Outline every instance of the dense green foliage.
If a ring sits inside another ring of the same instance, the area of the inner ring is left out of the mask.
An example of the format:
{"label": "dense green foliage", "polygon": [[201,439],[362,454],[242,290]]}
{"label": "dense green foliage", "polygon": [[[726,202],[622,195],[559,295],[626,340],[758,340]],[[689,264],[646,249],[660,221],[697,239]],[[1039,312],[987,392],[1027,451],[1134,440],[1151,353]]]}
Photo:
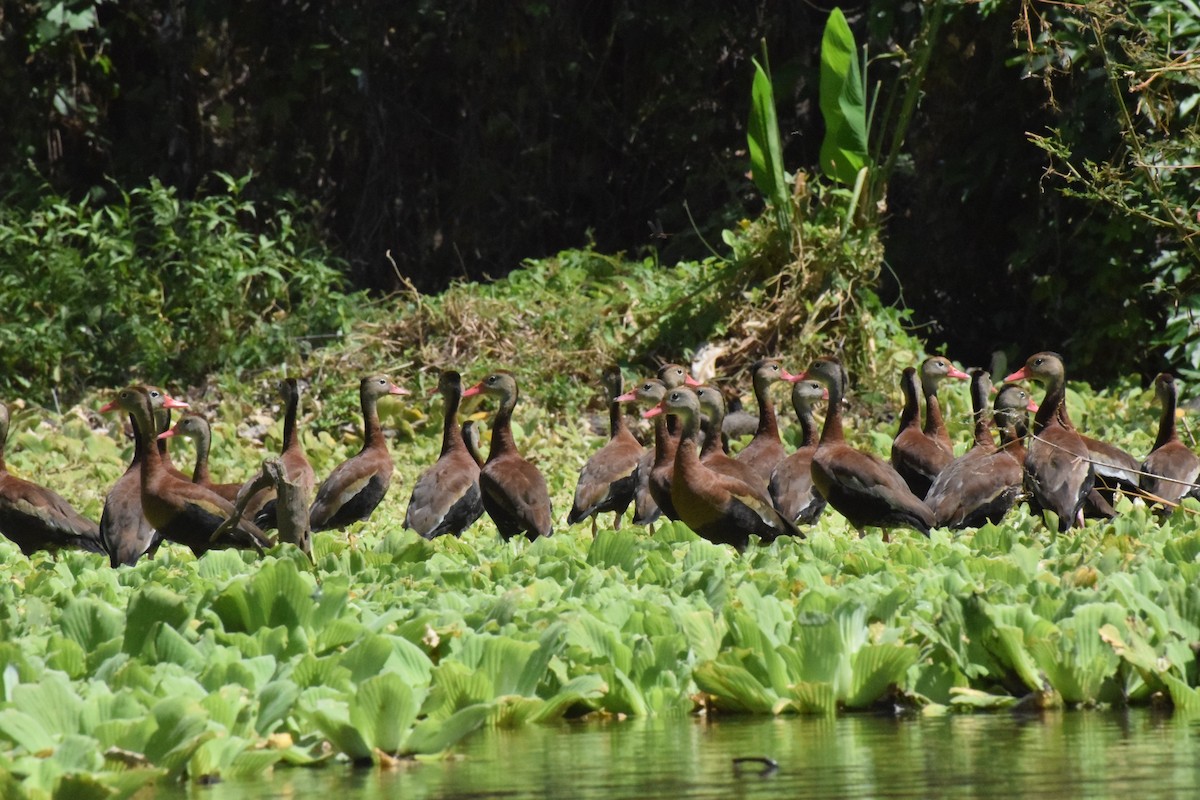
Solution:
{"label": "dense green foliage", "polygon": [[218,365],[234,371],[294,360],[312,348],[308,337],[341,330],[354,299],[341,294],[341,276],[307,228],[289,211],[273,210],[268,220],[257,220],[258,205],[242,196],[247,181],[218,176],[220,188],[200,200],[182,200],[176,191],[153,180],[148,187],[120,193],[116,200],[71,202],[49,193],[33,208],[0,205],[0,323],[0,391],[48,403],[52,388],[74,399],[88,385],[114,385],[136,376],[153,381],[199,381]]}
{"label": "dense green foliage", "polygon": [[[786,189],[825,169],[869,165],[858,213],[871,225],[887,225],[886,299],[910,306],[929,337],[966,361],[984,362],[994,349],[1016,354],[1047,346],[1066,352],[1074,374],[1105,381],[1134,370],[1145,377],[1166,366],[1196,370],[1200,359],[1195,313],[1194,58],[1200,24],[1194,3],[1046,4],[867,2],[831,15],[805,4],[715,3],[666,10],[529,3],[317,3],[310,14],[280,16],[273,7],[222,2],[162,10],[148,3],[26,0],[8,5],[1,21],[0,89],[8,123],[0,132],[6,200],[19,221],[39,208],[43,180],[29,183],[27,164],[69,205],[89,196],[93,212],[144,189],[156,178],[185,202],[210,194],[214,174],[257,175],[247,194],[269,219],[287,196],[301,196],[320,224],[329,265],[344,264],[356,286],[442,288],[457,278],[493,277],[571,245],[693,261],[742,215],[755,217],[765,198],[784,214]],[[768,192],[757,197],[745,179],[748,106],[752,106],[753,55],[770,51],[778,130]],[[765,261],[760,274],[770,278],[791,263],[791,248]],[[841,149],[836,165],[822,163],[820,147]]]}
{"label": "dense green foliage", "polygon": [[259,200],[290,192],[321,203],[325,225],[359,285],[392,289],[400,284],[384,253],[390,249],[403,275],[425,290],[441,288],[454,278],[499,277],[525,259],[595,242],[605,250],[633,249],[650,242],[649,221],[664,228],[673,258],[703,254],[683,203],[707,234],[726,226],[750,197],[744,180],[744,122],[751,57],[766,37],[779,67],[816,85],[815,50],[825,11],[801,4],[714,1],[651,9],[639,4],[480,3],[476,0],[315,2],[302,13],[286,13],[270,0],[222,0],[164,8],[146,0],[23,0],[7,4],[0,22],[0,100],[7,123],[0,130],[0,164],[35,163],[59,191],[74,197],[109,177],[130,188],[153,175],[190,198],[211,172],[260,175]]}
{"label": "dense green foliage", "polygon": [[889,190],[888,255],[899,281],[885,296],[903,298],[930,327],[928,337],[950,343],[957,357],[982,362],[992,350],[1007,349],[1009,356],[1046,347],[1066,353],[1072,372],[1100,383],[1136,371],[1145,379],[1162,369],[1195,371],[1200,357],[1200,334],[1194,311],[1198,271],[1196,157],[1198,147],[1196,54],[1200,49],[1200,9],[1192,2],[1097,2],[945,5],[946,20],[931,57],[921,105],[907,140],[906,159]]}
{"label": "dense green foliage", "polygon": [[[0,131],[0,146],[32,159],[51,185],[30,193],[24,172],[0,209],[0,387],[38,401],[136,377],[177,385],[216,375],[214,473],[244,477],[281,435],[257,413],[279,372],[312,376],[307,446],[320,475],[357,447],[357,373],[384,370],[414,390],[433,388],[436,367],[458,367],[469,381],[500,365],[521,378],[516,440],[548,477],[559,531],[551,540],[503,545],[486,519],[460,540],[426,542],[399,528],[406,491],[438,452],[439,414],[419,401],[382,408],[397,457],[396,485],[373,521],[345,537],[317,535],[314,566],[286,546],[263,557],[218,552],[197,560],[171,546],[135,568],[114,571],[82,552],[27,560],[0,542],[0,792],[6,797],[126,796],[151,780],[244,775],[336,757],[375,762],[443,752],[478,727],[545,723],[580,714],[833,713],[892,704],[927,710],[1159,703],[1199,712],[1200,536],[1194,505],[1165,522],[1125,502],[1119,519],[1061,537],[1023,511],[974,533],[860,539],[831,511],[807,537],[734,554],[669,523],[652,532],[564,528],[576,470],[599,441],[582,419],[599,404],[593,382],[601,364],[622,363],[631,378],[661,360],[701,355],[704,369],[727,375],[767,351],[798,369],[817,351],[842,351],[854,372],[851,438],[882,453],[892,435],[895,372],[922,355],[902,313],[874,293],[885,255],[880,223],[891,210],[897,272],[926,316],[949,295],[965,303],[975,364],[1005,345],[1013,357],[1045,344],[1066,351],[1069,367],[1123,374],[1167,354],[1198,367],[1192,303],[1194,190],[1190,66],[1157,55],[1197,37],[1200,14],[1119,12],[1099,3],[1024,12],[1028,42],[1016,41],[996,4],[873,5],[830,33],[842,57],[823,71],[843,83],[818,94],[817,30],[785,30],[769,42],[774,70],[753,72],[744,30],[809,20],[809,10],[732,16],[727,7],[651,14],[622,6],[601,20],[567,7],[350,3],[283,18],[238,4],[245,26],[224,26],[233,6],[208,4],[161,17],[143,4],[30,2],[5,15],[0,75],[15,124]],[[14,425],[9,465],[62,491],[94,518],[129,449],[82,410],[40,427],[26,410]],[[535,260],[488,286],[455,283],[435,297],[409,289],[370,306],[339,291],[336,260],[311,226],[311,206],[280,205],[276,198],[303,182],[318,187],[327,230],[355,241],[355,266],[383,285],[375,264],[424,286],[515,266],[523,255],[553,251],[589,226],[653,228],[655,245],[631,260],[593,247]],[[1038,141],[1069,194],[1033,199],[1041,166],[1010,158],[1012,124],[963,124],[1010,108],[962,80],[982,70],[1010,93],[1020,65],[1045,74],[1059,106],[1038,113],[1061,123]],[[1156,412],[1148,393],[1126,387],[1070,393],[1076,424],[1141,455],[1149,449]],[[801,157],[787,138],[815,113],[817,97],[854,130],[831,145],[863,163],[834,183],[816,176],[816,136]],[[686,261],[677,195],[706,194],[699,225],[729,249]],[[747,95],[753,175],[771,212],[740,221],[743,112]],[[978,238],[956,215],[983,196],[996,213]],[[968,438],[965,395],[945,398],[961,446]],[[613,160],[639,164],[640,192],[607,171]],[[534,189],[550,173],[571,183],[549,199]],[[337,347],[311,350],[307,336],[342,333]],[[916,133],[910,159],[898,157],[910,117]],[[868,51],[890,55],[858,64],[855,27]],[[1121,89],[1139,79],[1137,117]],[[714,73],[678,59],[705,52]],[[1002,280],[992,260],[1018,255]],[[692,45],[658,47],[651,31]],[[490,70],[471,70],[476,52],[490,57]],[[169,153],[146,170],[145,153]]]}

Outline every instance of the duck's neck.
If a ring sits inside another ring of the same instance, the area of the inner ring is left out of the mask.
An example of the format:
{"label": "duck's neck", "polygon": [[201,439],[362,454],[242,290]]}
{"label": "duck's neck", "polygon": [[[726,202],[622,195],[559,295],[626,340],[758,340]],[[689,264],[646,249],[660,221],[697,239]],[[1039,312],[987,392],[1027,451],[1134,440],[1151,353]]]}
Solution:
{"label": "duck's neck", "polygon": [[466,446],[458,424],[458,412],[461,401],[461,391],[453,391],[445,395],[445,403],[443,429],[443,438],[440,456],[444,456],[452,451],[465,450]]}
{"label": "duck's neck", "polygon": [[146,445],[146,439],[132,414],[129,418],[130,425],[133,432],[134,446],[133,457],[129,469],[134,469],[139,468],[142,461],[145,457]]}
{"label": "duck's neck", "polygon": [[627,422],[620,403],[614,398],[621,393],[618,393],[609,399],[609,417],[610,439],[614,439],[628,431]]}
{"label": "duck's neck", "polygon": [[1023,464],[1025,456],[1025,435],[1026,431],[1022,430],[1023,426],[1005,425],[998,430],[1001,444],[999,449],[1011,455],[1014,459]]}
{"label": "duck's neck", "polygon": [[827,413],[820,437],[819,444],[823,445],[844,442],[842,419],[842,410],[841,406],[843,393],[841,386],[830,385],[828,389],[829,395],[827,405]]}
{"label": "duck's neck", "polygon": [[516,401],[514,397],[505,394],[495,417],[488,460],[490,462],[507,453],[517,452],[511,428],[511,420]]}
{"label": "duck's neck", "polygon": [[[1152,449],[1156,450],[1169,442],[1177,439],[1176,417],[1177,405],[1177,398],[1176,393],[1173,389],[1164,393],[1162,400],[1162,410],[1157,438]],[[2,464],[2,454],[0,454],[0,464]]]}
{"label": "duck's neck", "polygon": [[948,438],[948,436],[937,396],[938,383],[936,380],[922,379],[922,387],[926,404],[926,416],[923,431],[927,436],[943,438]]}
{"label": "duck's neck", "polygon": [[194,483],[208,483],[210,479],[208,460],[211,441],[210,435],[202,426],[194,438],[194,442],[196,449],[196,456],[192,479]]}
{"label": "duck's neck", "polygon": [[695,417],[690,417],[680,425],[680,432],[677,445],[673,454],[676,470],[688,473],[700,466],[701,453],[697,442],[701,425],[699,420]]}
{"label": "duck's neck", "polygon": [[704,440],[699,453],[699,458],[704,459],[716,453],[724,453],[719,420],[712,418],[706,418],[701,424],[701,430],[704,435]]}
{"label": "duck's neck", "polygon": [[152,422],[154,415],[147,417],[136,415],[131,415],[134,424],[135,436],[142,435],[143,441],[141,468],[141,475],[143,491],[152,478],[165,469],[164,456],[166,440],[157,440],[158,446],[148,446],[155,434],[156,425]]}
{"label": "duck's neck", "polygon": [[290,392],[288,396],[285,412],[283,438],[281,452],[292,450],[300,447],[299,436],[297,425],[298,403],[299,398],[295,392]]}
{"label": "duck's neck", "polygon": [[364,450],[376,448],[386,448],[386,439],[379,418],[377,408],[377,400],[373,395],[364,393],[361,397],[361,406],[364,422]]}
{"label": "duck's neck", "polygon": [[974,417],[974,447],[994,447],[995,443],[992,437],[993,419],[988,401],[988,390],[986,385],[981,384],[973,386],[972,401]]}
{"label": "duck's neck", "polygon": [[147,452],[152,449],[158,453],[161,464],[168,468],[174,467],[170,457],[167,439],[157,439],[158,434],[165,432],[171,428],[171,412],[167,409],[163,409],[153,415],[156,425],[156,429],[150,438],[154,440],[155,446],[146,448]]}
{"label": "duck's neck", "polygon": [[671,428],[679,428],[677,421],[674,416],[660,415],[656,420],[656,438],[655,465],[659,466],[671,462],[675,458],[681,438],[681,434]]}
{"label": "duck's neck", "polygon": [[1049,425],[1053,423],[1069,430],[1075,430],[1069,418],[1066,401],[1065,382],[1056,378],[1046,382],[1046,392],[1043,402],[1035,416],[1034,423],[1034,433],[1040,433]]}
{"label": "duck's neck", "polygon": [[778,441],[779,435],[777,418],[773,402],[770,396],[770,381],[756,379],[754,383],[755,394],[758,407],[759,417],[755,437],[773,437]]}
{"label": "duck's neck", "polygon": [[667,448],[667,440],[669,436],[667,428],[667,420],[665,416],[661,414],[654,418],[655,463],[656,463],[665,457],[665,453]]}
{"label": "duck's neck", "polygon": [[818,444],[820,435],[814,419],[811,406],[806,403],[795,407],[801,428],[802,434],[802,447],[814,447]]}
{"label": "duck's neck", "polygon": [[919,387],[915,374],[907,373],[902,378],[902,392],[904,396],[904,403],[899,422],[898,433],[907,429],[917,427],[919,423],[920,412]]}

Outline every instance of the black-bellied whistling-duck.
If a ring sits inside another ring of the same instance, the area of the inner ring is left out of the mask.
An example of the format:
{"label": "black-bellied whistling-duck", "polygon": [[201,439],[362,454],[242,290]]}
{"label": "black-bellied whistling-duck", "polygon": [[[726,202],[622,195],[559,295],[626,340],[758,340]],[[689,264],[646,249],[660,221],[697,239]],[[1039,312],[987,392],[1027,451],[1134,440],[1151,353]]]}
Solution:
{"label": "black-bellied whistling-duck", "polygon": [[462,439],[469,454],[480,468],[486,461],[486,456],[480,451],[480,436],[474,420],[467,420],[462,423]]}
{"label": "black-bellied whistling-duck", "polygon": [[780,380],[789,380],[793,377],[775,359],[762,359],[754,363],[751,369],[753,388],[758,407],[758,425],[752,440],[735,456],[738,460],[748,465],[758,472],[764,484],[768,483],[775,466],[788,455],[780,439],[775,408],[770,395],[770,387]]}
{"label": "black-bellied whistling-duck", "polygon": [[[112,487],[106,496],[99,527],[102,540],[110,557],[110,565],[114,568],[122,564],[132,566],[144,555],[152,555],[162,539],[146,519],[141,506],[141,462],[148,444],[130,417],[134,441],[133,458],[128,468]],[[155,434],[160,433],[169,427],[169,414],[171,409],[188,407],[188,403],[180,401],[153,387],[146,387],[156,419]],[[103,413],[117,410],[118,406],[115,400],[98,409]],[[165,449],[165,442],[157,442],[153,445],[160,450],[160,458]]]}
{"label": "black-bellied whistling-duck", "polygon": [[758,426],[758,416],[745,410],[740,396],[732,391],[726,394],[726,415],[722,424],[722,431],[725,437],[731,440],[735,440],[745,436],[753,436]]}
{"label": "black-bellied whistling-duck", "polygon": [[63,498],[52,490],[10,474],[7,469],[4,452],[10,424],[10,414],[7,406],[0,402],[0,533],[14,542],[27,557],[39,550],[53,551],[62,548],[77,548],[99,553],[106,552],[97,523],[84,517]]}
{"label": "black-bellied whistling-duck", "polygon": [[190,439],[196,448],[195,464],[192,475],[192,482],[205,486],[232,503],[236,500],[241,483],[216,483],[211,480],[208,461],[211,444],[211,428],[206,418],[196,413],[184,413],[171,429],[158,434],[159,439],[181,436]]}
{"label": "black-bellied whistling-duck", "polygon": [[608,442],[587,460],[579,475],[572,508],[566,521],[571,526],[590,516],[592,520],[592,534],[596,535],[597,517],[601,512],[614,512],[614,529],[619,529],[622,515],[633,501],[638,479],[637,471],[643,452],[642,445],[629,430],[618,398],[623,395],[623,379],[619,368],[614,366],[603,371],[602,380],[607,394],[610,434]]}
{"label": "black-bellied whistling-duck", "polygon": [[1089,452],[1070,420],[1066,406],[1065,369],[1061,356],[1049,351],[1031,355],[1022,368],[1006,377],[1004,381],[1031,380],[1044,384],[1046,393],[1034,421],[1033,437],[1027,448],[1025,460],[1025,485],[1039,507],[1057,513],[1059,532],[1064,532],[1076,525],[1083,526],[1083,506],[1094,485],[1094,475]]}
{"label": "black-bellied whistling-duck", "polygon": [[813,417],[813,405],[818,401],[828,397],[828,391],[817,381],[801,380],[799,376],[793,376],[792,383],[791,400],[801,425],[802,439],[800,447],[777,465],[771,476],[769,490],[776,508],[783,516],[798,524],[812,524],[819,518],[826,505],[826,501],[816,490],[812,480],[811,463],[819,442],[819,432]]}
{"label": "black-bellied whistling-duck", "polygon": [[491,442],[488,457],[480,472],[479,480],[484,506],[505,541],[523,532],[529,541],[552,534],[552,511],[546,482],[538,468],[522,457],[516,447],[511,428],[511,416],[520,395],[515,377],[507,371],[496,371],[463,393],[463,398],[482,394],[497,398],[499,405],[493,422]]}
{"label": "black-bellied whistling-duck", "polygon": [[[992,437],[993,417],[989,408],[991,381],[985,370],[975,370],[972,376],[971,396],[975,420],[974,443],[971,449],[945,467],[936,478],[925,500],[936,518],[938,526],[957,529],[978,527],[987,522],[997,523],[1014,505],[1022,490],[1023,466],[1014,453],[1000,450]],[[996,412],[1005,414],[1006,426],[1016,427],[1006,416],[1010,413],[1024,414],[1028,410],[1036,411],[1037,407],[1020,386],[1012,385],[996,397]]]}
{"label": "black-bellied whistling-duck", "polygon": [[684,522],[701,537],[718,544],[730,544],[740,552],[746,548],[750,535],[757,535],[768,543],[781,535],[802,536],[791,522],[783,518],[760,492],[739,479],[713,471],[699,461],[699,444],[700,404],[695,392],[687,386],[669,390],[660,405],[643,413],[645,417],[663,413],[679,417],[681,433],[675,460],[675,474],[671,489],[673,504]]}
{"label": "black-bellied whistling-duck", "polygon": [[818,446],[811,463],[812,478],[818,492],[861,533],[864,527],[879,527],[885,529],[896,526],[910,527],[927,535],[934,522],[933,514],[920,498],[916,497],[893,467],[871,453],[856,450],[845,443],[842,426],[841,405],[845,389],[846,373],[839,360],[831,355],[816,360],[801,377],[821,382],[829,392],[827,414]]}
{"label": "black-bellied whistling-duck", "polygon": [[698,386],[700,382],[693,378],[687,370],[681,365],[674,363],[667,363],[660,366],[655,376],[664,384],[667,389],[672,389],[681,386]]}
{"label": "black-bellied whistling-duck", "polygon": [[[937,392],[940,382],[946,378],[966,379],[970,376],[956,368],[943,356],[930,356],[923,361],[919,371],[907,367],[902,374],[902,386],[905,402],[898,431],[891,450],[892,465],[918,497],[925,497],[937,474],[954,459],[952,444],[941,413]],[[924,425],[918,429],[919,406],[917,395],[917,382],[919,378],[920,391],[925,400],[926,412]]]}
{"label": "black-bellied whistling-duck", "polygon": [[[156,447],[146,447],[141,464],[141,493],[143,512],[150,523],[164,539],[187,545],[197,557],[217,547],[263,548],[271,545],[271,540],[250,521],[240,518],[214,543],[213,536],[222,522],[234,512],[233,504],[205,487],[169,473]],[[131,416],[141,435],[149,442],[155,429],[154,414],[149,395],[144,387],[130,387],[120,391],[117,396],[119,407]]]}
{"label": "black-bellied whistling-duck", "polygon": [[[661,489],[652,489],[651,485],[655,467],[660,464],[672,471],[676,444],[668,434],[666,416],[655,417],[654,445],[644,450],[640,458],[637,473],[637,481],[634,492],[634,524],[649,525],[664,513],[657,500],[664,499],[669,504],[669,481],[664,495]],[[641,382],[637,388],[616,398],[620,403],[635,402],[650,407],[658,404],[666,394],[666,387],[658,378],[650,378]],[[668,519],[678,519],[669,513]]]}
{"label": "black-bellied whistling-duck", "polygon": [[1162,407],[1157,438],[1151,451],[1142,464],[1141,489],[1150,496],[1148,502],[1165,501],[1173,506],[1186,496],[1196,496],[1200,491],[1196,485],[1200,475],[1200,458],[1178,438],[1176,426],[1178,391],[1173,375],[1161,372],[1154,381],[1156,396]]}
{"label": "black-bellied whistling-duck", "polygon": [[1130,496],[1137,496],[1140,488],[1140,463],[1131,455],[1119,447],[1080,433],[1080,437],[1089,453],[1095,475],[1095,483],[1084,508],[1085,516],[1108,518],[1114,517],[1116,513],[1112,506],[1117,492],[1122,492]]}
{"label": "black-bellied whistling-duck", "polygon": [[1007,453],[1023,467],[1026,450],[1026,440],[1029,434],[1029,412],[1037,412],[1038,406],[1027,391],[1020,384],[1006,384],[999,390],[993,404],[993,420],[999,434],[1001,451]]}
{"label": "black-bellied whistling-duck", "polygon": [[377,399],[390,395],[408,395],[409,391],[396,385],[387,376],[375,375],[361,379],[359,392],[364,421],[364,442],[360,451],[337,466],[320,485],[310,511],[310,524],[313,532],[344,528],[355,522],[368,519],[385,496],[390,484],[394,466],[379,419],[377,408]]}
{"label": "black-bellied whistling-duck", "polygon": [[439,456],[435,463],[423,472],[413,486],[403,525],[429,540],[446,533],[458,536],[481,516],[484,510],[479,480],[480,466],[469,451],[465,431],[459,426],[458,413],[463,394],[462,378],[459,372],[445,369],[440,375],[437,390],[444,399],[444,414],[442,444]]}
{"label": "black-bellied whistling-duck", "polygon": [[[285,378],[279,382],[280,397],[283,401],[284,419],[283,435],[279,460],[283,478],[292,485],[297,496],[293,501],[298,502],[300,498],[308,498],[304,502],[306,510],[311,502],[316,483],[314,471],[307,457],[300,434],[298,419],[301,390],[296,378]],[[259,509],[254,515],[255,522],[264,530],[277,528],[275,495],[268,481],[259,481],[263,487],[246,504],[251,510],[257,505]],[[280,534],[284,541],[290,540]]]}
{"label": "black-bellied whistling-duck", "polygon": [[761,497],[769,500],[767,481],[763,480],[759,472],[749,464],[729,456],[725,450],[721,433],[725,410],[724,397],[718,388],[707,385],[693,387],[700,404],[701,416],[700,424],[703,441],[699,455],[702,464],[712,470],[741,480],[756,490],[761,490]]}

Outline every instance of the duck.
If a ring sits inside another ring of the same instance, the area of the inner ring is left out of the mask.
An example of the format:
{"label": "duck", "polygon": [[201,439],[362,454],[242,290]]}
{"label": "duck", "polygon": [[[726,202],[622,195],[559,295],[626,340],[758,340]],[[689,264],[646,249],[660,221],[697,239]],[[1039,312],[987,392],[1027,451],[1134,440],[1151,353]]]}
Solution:
{"label": "duck", "polygon": [[819,442],[819,430],[813,417],[813,407],[816,402],[828,398],[828,392],[820,382],[809,380],[802,380],[798,374],[792,378],[791,401],[801,426],[801,443],[797,450],[789,455],[774,468],[769,483],[769,491],[776,509],[786,518],[798,525],[812,525],[819,519],[827,504],[823,496],[816,490],[812,480],[811,463]]}
{"label": "duck", "polygon": [[10,411],[6,404],[0,402],[0,533],[15,543],[27,558],[39,550],[54,551],[64,548],[80,549],[96,553],[107,553],[96,522],[83,516],[62,496],[48,488],[13,475],[8,471],[5,459],[5,448],[10,426]]}
{"label": "duck", "polygon": [[[302,500],[305,509],[311,504],[316,483],[315,473],[307,457],[300,433],[298,419],[301,391],[298,379],[289,377],[281,380],[277,386],[283,404],[284,416],[283,435],[280,454],[278,458],[282,478],[295,487],[296,500]],[[255,523],[264,530],[279,528],[276,513],[277,498],[270,483],[265,483],[257,493],[253,504],[248,500],[248,507],[260,506],[254,517]],[[283,541],[290,540],[281,534]]]}
{"label": "duck", "polygon": [[643,454],[643,447],[629,429],[618,398],[623,395],[623,377],[618,367],[611,366],[602,373],[602,383],[606,391],[609,411],[609,439],[605,445],[589,457],[580,472],[575,491],[573,504],[567,518],[567,525],[574,525],[590,517],[592,521],[592,536],[596,536],[598,514],[605,512],[614,512],[613,530],[619,530],[624,513],[633,501],[638,479],[638,467]]}
{"label": "duck", "polygon": [[845,443],[843,430],[841,405],[845,390],[846,372],[836,355],[817,358],[801,376],[801,380],[814,380],[820,382],[828,392],[828,410],[819,441],[811,463],[811,476],[818,493],[863,535],[865,527],[882,527],[886,540],[888,528],[897,526],[908,527],[926,535],[936,522],[933,515],[922,499],[916,496],[893,467],[873,454],[858,450]]}
{"label": "duck", "polygon": [[[992,435],[994,423],[989,401],[992,388],[989,374],[983,370],[974,370],[972,374],[971,396],[975,422],[973,447],[943,469],[935,479],[925,500],[933,513],[938,527],[947,527],[953,529],[976,528],[988,522],[997,523],[1007,514],[1022,494],[1023,465],[1011,451],[999,449]],[[1006,426],[1009,412],[1037,411],[1037,406],[1018,385],[998,393],[995,403],[995,411],[1005,415]]]}
{"label": "duck", "polygon": [[683,386],[695,387],[701,384],[695,379],[684,366],[673,362],[668,362],[661,365],[656,372],[656,376],[668,390]]}
{"label": "duck", "polygon": [[1166,372],[1157,374],[1154,383],[1156,397],[1162,408],[1156,440],[1150,452],[1141,464],[1141,488],[1148,501],[1173,509],[1185,497],[1195,497],[1200,495],[1200,488],[1196,485],[1200,477],[1200,458],[1178,438],[1176,418],[1178,402],[1178,388],[1173,375]]}
{"label": "duck", "polygon": [[768,482],[762,478],[761,474],[746,462],[730,457],[726,452],[722,435],[725,406],[724,396],[716,387],[708,385],[700,385],[692,387],[699,401],[701,413],[700,428],[702,439],[699,456],[702,463],[713,471],[739,479],[756,490],[761,490],[760,496],[769,502]]}
{"label": "duck", "polygon": [[448,534],[458,536],[477,521],[484,511],[479,479],[480,465],[469,450],[466,437],[470,435],[460,427],[458,414],[463,394],[462,375],[456,370],[442,370],[436,390],[443,397],[444,411],[441,449],[436,462],[421,474],[414,485],[407,508],[403,525],[429,540]]}
{"label": "duck", "polygon": [[680,439],[675,458],[675,473],[671,489],[673,503],[683,522],[699,536],[713,543],[730,545],[740,552],[745,550],[752,535],[758,536],[765,542],[770,542],[782,535],[800,537],[802,533],[775,510],[768,498],[763,498],[753,487],[734,477],[716,472],[701,463],[698,444],[701,410],[698,396],[690,387],[681,386],[669,391],[658,406],[643,412],[643,416],[650,417],[665,414],[677,417],[680,422]]}
{"label": "duck", "polygon": [[523,458],[516,447],[511,428],[511,417],[520,395],[515,375],[502,369],[492,373],[463,393],[464,398],[482,394],[496,398],[499,405],[494,419],[488,456],[480,472],[479,480],[484,508],[495,524],[502,538],[507,541],[520,534],[531,540],[552,535],[552,510],[546,481],[535,465]]}
{"label": "duck", "polygon": [[[143,556],[153,556],[162,539],[146,519],[141,506],[141,465],[147,444],[130,416],[134,442],[133,458],[123,475],[117,480],[106,495],[99,526],[101,538],[109,555],[111,567],[132,566]],[[170,428],[170,409],[189,407],[186,402],[178,400],[155,387],[146,387],[156,419],[155,434]],[[118,406],[115,400],[101,407],[98,412],[105,413],[117,410]],[[160,452],[160,458],[166,458],[166,441],[158,441],[155,446]]]}
{"label": "duck", "polygon": [[1113,444],[1079,433],[1080,437],[1088,451],[1095,475],[1095,482],[1084,507],[1085,517],[1114,518],[1117,514],[1112,505],[1118,492],[1137,497],[1140,493],[1140,462],[1130,454]]}
{"label": "duck", "polygon": [[386,495],[391,482],[394,466],[378,416],[377,403],[380,398],[392,395],[408,395],[409,391],[397,385],[387,376],[378,374],[362,378],[359,387],[360,402],[364,423],[364,442],[360,451],[338,465],[321,483],[309,512],[311,531],[316,532],[345,528],[355,522],[368,520]]}
{"label": "duck", "polygon": [[241,483],[214,483],[211,478],[208,461],[211,444],[211,427],[207,419],[201,415],[189,412],[181,415],[173,427],[168,430],[158,434],[157,439],[162,440],[177,436],[191,439],[196,449],[195,464],[191,478],[192,482],[203,485],[232,503],[236,500]]}
{"label": "duck", "polygon": [[1031,380],[1044,384],[1045,394],[1034,420],[1033,437],[1027,448],[1025,459],[1025,486],[1037,508],[1053,511],[1058,517],[1057,530],[1061,533],[1084,524],[1083,507],[1094,485],[1095,478],[1089,452],[1070,419],[1066,404],[1065,381],[1065,366],[1062,356],[1049,350],[1030,355],[1023,367],[1005,378],[1005,382]]}
{"label": "duck", "polygon": [[[222,522],[235,514],[232,503],[204,486],[179,477],[168,471],[157,448],[146,446],[141,463],[141,496],[143,512],[150,523],[164,539],[186,545],[197,558],[214,548],[229,547],[263,549],[272,545],[272,541],[256,526],[248,520],[237,518],[235,523],[218,532]],[[116,401],[119,407],[133,418],[135,429],[149,443],[155,429],[154,412],[149,393],[144,386],[132,386],[118,392]]]}
{"label": "duck", "polygon": [[[678,420],[672,416],[667,416],[663,435],[660,440],[656,426],[655,459],[647,481],[650,494],[664,516],[673,521],[680,520],[671,498],[671,485],[674,472],[674,465],[680,434]],[[674,363],[665,363],[658,369],[656,376],[663,389],[663,396],[670,390],[683,386],[693,387],[699,384],[682,365]]]}
{"label": "duck", "polygon": [[[667,504],[667,519],[677,519],[670,501],[668,481],[665,491],[661,487],[652,487],[652,480],[656,466],[662,466],[668,474],[673,471],[675,447],[677,443],[668,432],[666,417],[659,415],[654,419],[654,445],[643,449],[637,470],[637,480],[634,492],[634,525],[651,526],[664,512],[659,500]],[[666,394],[666,386],[657,378],[650,378],[641,382],[635,389],[621,395],[616,399],[622,403],[636,402],[648,407],[656,406]]]}
{"label": "duck", "polygon": [[1021,384],[1009,383],[1002,386],[993,402],[993,422],[999,434],[1000,443],[999,450],[1007,454],[1023,466],[1026,453],[1025,443],[1029,434],[1029,412],[1036,413],[1040,408]]}
{"label": "duck", "polygon": [[[898,430],[891,449],[891,461],[894,468],[905,480],[913,494],[919,497],[925,497],[938,473],[954,459],[952,444],[942,416],[937,395],[939,385],[945,378],[968,379],[968,374],[958,369],[947,359],[941,356],[930,356],[923,361],[919,370],[909,367],[902,372],[901,385],[905,400]],[[918,389],[925,399],[926,413],[924,425],[919,427],[919,400]]]}
{"label": "duck", "polygon": [[775,407],[770,395],[770,387],[778,381],[789,381],[793,378],[776,359],[760,359],[751,366],[753,389],[758,407],[758,424],[752,440],[736,454],[737,459],[758,472],[764,484],[768,484],[773,468],[788,455],[780,439]]}

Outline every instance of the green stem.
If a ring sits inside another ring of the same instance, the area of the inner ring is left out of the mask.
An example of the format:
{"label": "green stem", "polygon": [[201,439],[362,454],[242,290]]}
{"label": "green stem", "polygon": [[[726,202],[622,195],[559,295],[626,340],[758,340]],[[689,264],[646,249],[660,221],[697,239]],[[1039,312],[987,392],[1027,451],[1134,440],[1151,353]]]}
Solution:
{"label": "green stem", "polygon": [[[1124,139],[1134,155],[1134,167],[1144,175],[1155,201],[1166,217],[1166,221],[1160,223],[1175,230],[1180,241],[1196,263],[1200,263],[1200,252],[1192,238],[1192,233],[1177,212],[1175,205],[1167,198],[1154,170],[1149,163],[1129,109],[1124,100],[1116,65],[1110,59],[1104,40],[1104,34],[1096,15],[1092,14],[1089,20],[1091,29],[1102,58],[1110,90],[1120,113]],[[1142,213],[1142,217],[1153,221],[1158,218]],[[1185,289],[1182,283],[1178,289]]]}
{"label": "green stem", "polygon": [[943,10],[944,0],[934,0],[925,17],[927,24],[920,47],[917,52],[913,70],[910,74],[901,110],[892,133],[892,139],[887,159],[878,174],[874,183],[875,199],[878,199],[887,186],[901,150],[908,126],[915,111],[940,26],[943,20]]}

